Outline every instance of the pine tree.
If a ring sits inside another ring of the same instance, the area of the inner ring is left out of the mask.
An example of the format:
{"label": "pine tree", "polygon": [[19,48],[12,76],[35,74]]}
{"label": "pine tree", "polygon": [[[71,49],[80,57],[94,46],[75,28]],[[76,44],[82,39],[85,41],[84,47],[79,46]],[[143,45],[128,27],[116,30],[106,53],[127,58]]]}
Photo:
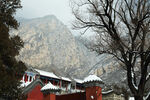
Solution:
{"label": "pine tree", "polygon": [[19,51],[23,46],[23,42],[19,36],[16,36],[10,37],[9,33],[11,29],[17,29],[19,25],[17,21],[14,17],[14,15],[17,9],[20,8],[21,8],[20,0],[0,0],[0,98],[2,98],[10,100],[19,100],[22,94],[22,90],[20,87],[20,80],[26,69],[26,67],[24,63],[20,61],[16,60],[15,56],[19,55]]}

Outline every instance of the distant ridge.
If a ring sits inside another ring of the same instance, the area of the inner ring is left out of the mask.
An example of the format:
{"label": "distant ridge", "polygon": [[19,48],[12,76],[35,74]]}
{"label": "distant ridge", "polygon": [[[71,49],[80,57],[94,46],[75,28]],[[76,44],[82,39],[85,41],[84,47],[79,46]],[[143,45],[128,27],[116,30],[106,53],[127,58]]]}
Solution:
{"label": "distant ridge", "polygon": [[[47,16],[30,19],[24,19],[22,18],[18,19],[20,22],[20,26],[18,30],[16,31],[17,30],[12,31],[12,34],[18,35],[22,38],[25,43],[24,48],[20,51],[20,55],[16,58],[20,59],[29,65],[42,69],[51,70],[51,67],[55,70],[59,70],[64,72],[65,73],[81,77],[82,76],[95,64],[98,60],[94,53],[90,52],[89,51],[81,42],[75,38],[67,27],[67,26],[57,19],[57,17],[53,15],[49,15]],[[53,65],[55,65],[55,69],[54,67],[50,65],[53,63]]]}

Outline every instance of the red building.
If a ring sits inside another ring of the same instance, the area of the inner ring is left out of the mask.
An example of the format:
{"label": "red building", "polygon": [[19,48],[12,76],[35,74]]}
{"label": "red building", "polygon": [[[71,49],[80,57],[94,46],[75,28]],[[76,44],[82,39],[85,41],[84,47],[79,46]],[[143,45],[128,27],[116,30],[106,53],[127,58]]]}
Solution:
{"label": "red building", "polygon": [[37,69],[29,68],[31,69],[28,69],[22,79],[22,83],[21,86],[24,87],[28,86],[28,85],[36,79],[38,78],[39,79],[42,81],[44,85],[45,85],[50,82],[55,86],[59,87],[60,89],[61,87],[62,92],[65,93],[69,93],[82,92],[84,91],[84,87],[82,83],[83,81],[84,80],[76,79],[70,79],[66,77],[63,77],[55,75],[53,72],[48,72]]}
{"label": "red building", "polygon": [[[90,75],[84,79],[84,81],[78,80],[75,85],[72,84],[72,81],[71,79],[64,77],[59,77],[52,73],[39,70],[35,69],[37,70],[32,71],[32,72],[28,70],[24,76],[22,82],[23,82],[22,87],[23,85],[24,89],[23,93],[26,95],[27,99],[28,100],[102,100],[102,91],[101,86],[102,88],[103,84],[102,80],[98,77],[94,75]],[[77,79],[73,80],[74,82],[75,80],[77,81]]]}

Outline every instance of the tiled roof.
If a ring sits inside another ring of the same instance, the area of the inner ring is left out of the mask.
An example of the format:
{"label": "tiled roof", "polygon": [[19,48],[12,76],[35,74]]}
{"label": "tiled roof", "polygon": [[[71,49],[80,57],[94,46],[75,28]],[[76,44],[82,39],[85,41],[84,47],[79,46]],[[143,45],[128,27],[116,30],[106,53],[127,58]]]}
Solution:
{"label": "tiled roof", "polygon": [[83,84],[83,80],[79,79],[74,79],[76,82],[81,84],[82,82]]}
{"label": "tiled roof", "polygon": [[101,78],[97,77],[99,76],[94,75],[90,75],[87,77],[85,77],[83,82],[86,83],[87,82],[100,81],[102,82]]}
{"label": "tiled roof", "polygon": [[40,75],[49,77],[59,79],[61,79],[57,76],[52,72],[47,72],[42,70],[36,69],[35,70],[40,73]]}
{"label": "tiled roof", "polygon": [[61,79],[67,81],[71,82],[71,80],[69,78],[65,77],[61,77]]}
{"label": "tiled roof", "polygon": [[56,90],[60,89],[52,84],[51,83],[50,81],[49,83],[45,85],[45,86],[41,88],[41,91],[48,90]]}

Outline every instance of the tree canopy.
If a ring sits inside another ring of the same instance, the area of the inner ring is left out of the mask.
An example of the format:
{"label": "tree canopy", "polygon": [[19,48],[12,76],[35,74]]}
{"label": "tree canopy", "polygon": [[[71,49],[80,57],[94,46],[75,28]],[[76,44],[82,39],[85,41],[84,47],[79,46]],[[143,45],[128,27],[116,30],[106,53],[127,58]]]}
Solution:
{"label": "tree canopy", "polygon": [[105,54],[112,55],[120,63],[125,67],[127,71],[127,75],[128,85],[132,93],[135,98],[135,100],[149,100],[150,98],[150,90],[146,92],[146,85],[149,80],[150,82],[150,1],[148,0],[80,0],[80,2],[75,2],[75,0],[72,4],[72,10],[75,17],[75,21],[73,24],[74,29],[85,29],[84,33],[85,32],[89,29],[90,29],[96,33],[96,36],[97,42],[92,45],[91,49],[99,54]]}
{"label": "tree canopy", "polygon": [[0,0],[0,96],[1,98],[10,99],[16,100],[20,98],[22,93],[21,91],[20,84],[20,80],[26,69],[26,68],[25,64],[21,61],[16,60],[15,55],[16,57],[19,53],[19,51],[23,46],[23,42],[19,36],[15,36],[11,37],[9,34],[10,30],[13,29],[17,29],[19,25],[17,21],[14,16],[15,13],[18,8],[21,8],[20,0]]}

